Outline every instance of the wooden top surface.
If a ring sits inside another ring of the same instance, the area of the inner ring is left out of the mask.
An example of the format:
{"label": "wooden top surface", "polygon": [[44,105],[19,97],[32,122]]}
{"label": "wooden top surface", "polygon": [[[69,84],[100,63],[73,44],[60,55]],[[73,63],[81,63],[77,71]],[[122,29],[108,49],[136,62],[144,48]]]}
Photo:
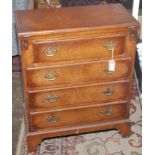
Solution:
{"label": "wooden top surface", "polygon": [[42,32],[47,33],[52,33],[55,31],[59,32],[60,31],[68,30],[69,31],[75,31],[79,30],[97,28],[101,28],[124,27],[137,24],[137,22],[128,12],[121,4],[107,4],[103,5],[92,5],[86,6],[70,7],[56,8],[46,9],[30,10],[26,10],[16,11],[16,20],[17,24],[18,34],[20,36],[28,34],[34,35]]}

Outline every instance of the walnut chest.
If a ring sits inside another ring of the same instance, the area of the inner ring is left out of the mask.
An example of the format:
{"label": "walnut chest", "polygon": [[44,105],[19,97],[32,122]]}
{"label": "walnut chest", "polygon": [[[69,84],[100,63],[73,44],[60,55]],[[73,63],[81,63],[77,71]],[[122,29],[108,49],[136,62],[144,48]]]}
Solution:
{"label": "walnut chest", "polygon": [[[137,39],[137,30],[139,26],[138,22],[133,18],[121,4],[106,4],[104,5],[95,5],[76,7],[57,8],[49,9],[18,11],[16,12],[17,30],[20,48],[25,101],[25,111],[27,131],[27,140],[29,152],[36,151],[37,145],[45,138],[61,136],[81,133],[85,133],[110,129],[118,129],[124,137],[130,135],[131,123],[129,119],[129,113],[131,93],[131,85],[133,76],[135,53],[135,47]],[[115,63],[111,71],[109,62],[112,58],[112,52]]]}

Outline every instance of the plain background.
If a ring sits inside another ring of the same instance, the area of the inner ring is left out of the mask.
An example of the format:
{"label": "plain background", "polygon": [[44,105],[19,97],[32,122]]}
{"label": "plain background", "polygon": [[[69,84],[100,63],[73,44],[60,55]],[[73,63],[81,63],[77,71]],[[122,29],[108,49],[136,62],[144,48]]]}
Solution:
{"label": "plain background", "polygon": [[[154,140],[155,134],[155,1],[153,0],[147,1],[149,0],[142,0],[142,40],[143,44],[142,67],[143,65],[142,72],[142,107],[143,115],[142,113],[143,126],[142,130],[143,134],[143,146],[142,150],[144,155],[153,155],[155,151],[155,144]],[[12,92],[13,94],[12,87],[12,0],[0,0],[0,155],[12,155]]]}

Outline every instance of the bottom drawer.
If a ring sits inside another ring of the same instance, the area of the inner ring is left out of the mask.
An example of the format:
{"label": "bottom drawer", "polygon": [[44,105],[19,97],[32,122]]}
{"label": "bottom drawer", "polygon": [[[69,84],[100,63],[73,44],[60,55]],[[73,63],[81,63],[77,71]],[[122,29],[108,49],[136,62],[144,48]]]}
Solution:
{"label": "bottom drawer", "polygon": [[35,131],[43,129],[51,129],[63,127],[78,125],[87,124],[94,122],[103,121],[107,121],[120,119],[127,118],[128,116],[127,101],[123,101],[125,102],[120,102],[118,103],[114,102],[112,103],[100,104],[82,107],[78,107],[73,109],[64,109],[52,111],[50,111],[42,113],[35,113],[31,114],[31,130]]}

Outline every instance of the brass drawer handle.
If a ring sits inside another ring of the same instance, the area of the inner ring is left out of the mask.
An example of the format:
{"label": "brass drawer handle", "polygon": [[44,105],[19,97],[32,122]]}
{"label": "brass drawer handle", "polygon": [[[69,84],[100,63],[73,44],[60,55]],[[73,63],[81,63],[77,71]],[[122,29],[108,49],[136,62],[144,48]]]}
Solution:
{"label": "brass drawer handle", "polygon": [[48,48],[44,50],[43,53],[48,57],[53,57],[57,52],[57,50],[53,48]]}
{"label": "brass drawer handle", "polygon": [[103,47],[107,49],[109,51],[111,51],[116,48],[117,44],[116,42],[110,41],[111,42],[106,43]]}
{"label": "brass drawer handle", "polygon": [[45,78],[50,81],[53,81],[57,79],[59,75],[55,72],[48,72],[50,73],[46,73],[42,76]]}
{"label": "brass drawer handle", "polygon": [[107,116],[108,116],[112,115],[112,111],[113,113],[112,109],[105,109],[101,111],[101,114]]}
{"label": "brass drawer handle", "polygon": [[59,119],[60,118],[56,115],[50,115],[52,116],[48,116],[47,121],[50,123],[56,123]]}
{"label": "brass drawer handle", "polygon": [[109,96],[113,94],[114,92],[114,90],[110,88],[108,88],[106,89],[101,91],[101,93],[107,96]]}
{"label": "brass drawer handle", "polygon": [[[114,72],[114,71],[110,71],[109,72],[108,67],[105,67],[104,71],[109,74],[115,73]],[[115,72],[116,72],[117,71],[115,71]]]}
{"label": "brass drawer handle", "polygon": [[44,98],[50,103],[53,103],[57,101],[59,98],[59,96],[55,94],[51,94],[53,95],[49,95]]}

